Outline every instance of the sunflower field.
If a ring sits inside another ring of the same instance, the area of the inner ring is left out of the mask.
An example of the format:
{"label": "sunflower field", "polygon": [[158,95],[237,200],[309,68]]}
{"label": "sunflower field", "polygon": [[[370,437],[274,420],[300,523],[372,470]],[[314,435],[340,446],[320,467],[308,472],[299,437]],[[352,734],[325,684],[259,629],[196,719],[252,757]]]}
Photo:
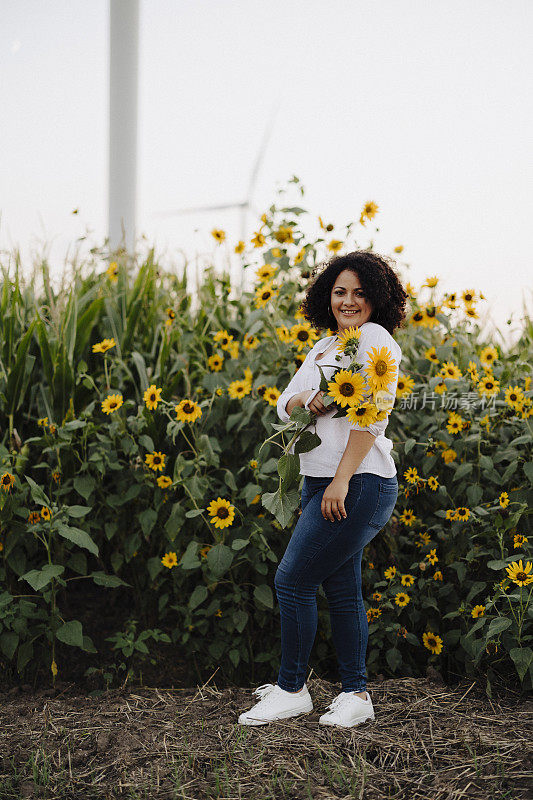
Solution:
{"label": "sunflower field", "polygon": [[[263,214],[250,241],[229,242],[223,229],[212,230],[213,258],[192,293],[186,275],[161,268],[153,249],[143,256],[97,248],[53,289],[46,259],[34,264],[31,279],[23,280],[17,254],[2,265],[0,340],[0,664],[11,680],[31,677],[54,682],[73,647],[83,652],[88,675],[102,668],[103,660],[126,658],[136,668],[163,647],[205,677],[217,666],[235,683],[273,679],[280,659],[279,615],[273,590],[274,575],[299,514],[295,504],[279,516],[262,499],[280,487],[279,456],[286,443],[275,402],[314,342],[334,331],[313,329],[298,310],[313,268],[333,253],[373,247],[373,241],[361,243],[379,209],[374,202],[365,203],[358,221],[338,229],[318,218],[312,235],[302,229],[314,226],[306,209],[279,201]],[[438,276],[431,276],[418,288],[403,280],[410,299],[406,325],[393,333],[403,351],[396,401],[386,433],[393,441],[400,489],[396,510],[386,528],[367,546],[363,559],[363,587],[369,627],[367,675],[423,676],[430,665],[448,679],[466,675],[481,678],[488,694],[496,676],[511,676],[524,690],[533,688],[533,565],[530,514],[533,480],[531,359],[533,323],[525,313],[519,340],[512,348],[481,337],[482,292],[475,288],[457,293],[440,292]],[[123,600],[132,613],[124,631],[116,630],[107,653],[101,653],[72,609],[70,598],[82,581]],[[325,595],[318,590],[319,628],[310,664],[318,674],[336,667]],[[228,270],[217,270],[213,262],[224,252],[226,260],[239,258],[254,287],[234,297]],[[391,255],[404,278],[400,244]]]}

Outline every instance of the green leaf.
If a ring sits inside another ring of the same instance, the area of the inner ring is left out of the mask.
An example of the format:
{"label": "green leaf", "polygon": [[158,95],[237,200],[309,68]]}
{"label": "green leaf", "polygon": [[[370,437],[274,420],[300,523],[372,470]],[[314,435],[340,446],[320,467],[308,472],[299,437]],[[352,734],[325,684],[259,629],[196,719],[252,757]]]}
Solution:
{"label": "green leaf", "polygon": [[390,648],[386,653],[386,659],[389,666],[394,673],[397,669],[402,663],[402,656],[400,652],[397,648]]}
{"label": "green leaf", "polygon": [[63,573],[65,568],[61,565],[46,564],[41,570],[32,570],[19,577],[18,580],[26,580],[32,587],[35,591],[39,591],[50,582],[53,578],[57,577]]}
{"label": "green leaf", "polygon": [[218,543],[209,550],[207,554],[207,561],[210,568],[217,576],[223,575],[230,567],[234,557],[230,548],[222,543]]}
{"label": "green leaf", "polygon": [[76,620],[68,621],[55,631],[55,635],[58,640],[72,646],[76,646],[82,649],[84,645],[82,629],[82,624]]}
{"label": "green leaf", "polygon": [[512,625],[512,620],[508,618],[500,617],[492,620],[490,624],[486,634],[486,638],[489,639],[495,636],[508,628]]}
{"label": "green leaf", "polygon": [[321,444],[321,438],[314,432],[306,429],[297,439],[294,446],[294,454],[307,453]]}
{"label": "green leaf", "polygon": [[92,553],[97,556],[99,555],[99,549],[87,532],[84,531],[78,528],[66,526],[66,525],[60,522],[57,525],[58,533],[64,538],[88,550]]}
{"label": "green leaf", "polygon": [[96,483],[93,477],[89,475],[82,475],[75,477],[73,482],[75,490],[86,500],[88,500],[95,487]]}
{"label": "green leaf", "polygon": [[192,540],[188,545],[178,564],[182,569],[187,570],[195,569],[201,566],[201,563],[197,556],[198,546],[198,542]]}
{"label": "green leaf", "polygon": [[194,518],[203,514],[205,510],[203,509],[193,509],[188,511],[184,514],[185,518]]}
{"label": "green leaf", "polygon": [[154,527],[156,523],[158,516],[157,512],[151,508],[147,508],[137,516],[140,522],[143,533],[146,538],[150,534]]}
{"label": "green leaf", "polygon": [[460,464],[454,474],[453,481],[459,480],[472,472],[473,468],[473,464],[469,462]]}
{"label": "green leaf", "polygon": [[154,452],[155,448],[152,438],[146,434],[142,434],[138,439],[139,444],[152,454]]}
{"label": "green leaf", "polygon": [[231,544],[232,549],[237,551],[242,549],[248,545],[250,543],[248,539],[235,539]]}
{"label": "green leaf", "polygon": [[483,494],[483,490],[479,484],[470,484],[467,489],[467,496],[469,505],[471,508],[477,506],[482,498]]}
{"label": "green leaf", "polygon": [[262,605],[268,608],[273,609],[273,596],[272,591],[270,586],[266,584],[261,584],[256,586],[254,590],[254,599],[256,600],[256,604]]}
{"label": "green leaf", "polygon": [[283,482],[288,488],[298,480],[300,472],[300,460],[298,455],[288,453],[281,456],[278,462],[278,472]]}
{"label": "green leaf", "polygon": [[92,577],[95,584],[98,585],[113,588],[120,586],[131,586],[116,575],[107,574],[102,571],[96,571],[91,573],[88,577]]}
{"label": "green leaf", "polygon": [[174,541],[182,527],[185,516],[184,510],[182,504],[179,502],[173,504],[169,518],[165,524],[165,530],[170,540]]}
{"label": "green leaf", "polygon": [[75,518],[79,518],[84,516],[92,510],[92,507],[88,506],[72,505],[74,506],[70,506],[64,507],[68,515]]}
{"label": "green leaf", "polygon": [[298,491],[294,490],[282,493],[279,489],[275,492],[269,493],[263,493],[261,500],[264,507],[273,514],[282,527],[286,528],[291,521],[294,513],[300,503],[300,499]]}
{"label": "green leaf", "polygon": [[514,662],[521,681],[523,680],[526,673],[533,661],[533,650],[528,647],[523,648],[513,648],[509,653]]}
{"label": "green leaf", "polygon": [[35,503],[45,506],[50,507],[51,503],[47,496],[38,484],[30,477],[25,475],[24,476],[30,487],[31,495]]}
{"label": "green leaf", "polygon": [[413,448],[416,444],[416,440],[412,438],[410,438],[406,440],[404,447],[404,453],[407,455]]}
{"label": "green leaf", "polygon": [[233,612],[233,621],[236,629],[240,634],[245,628],[249,618],[249,614],[245,611],[241,609],[238,609]]}
{"label": "green leaf", "polygon": [[533,483],[533,461],[531,461],[524,464],[523,467],[524,472],[532,485]]}
{"label": "green leaf", "polygon": [[199,606],[208,596],[208,591],[206,587],[202,585],[195,588],[191,595],[189,599],[188,605],[191,610],[193,610]]}

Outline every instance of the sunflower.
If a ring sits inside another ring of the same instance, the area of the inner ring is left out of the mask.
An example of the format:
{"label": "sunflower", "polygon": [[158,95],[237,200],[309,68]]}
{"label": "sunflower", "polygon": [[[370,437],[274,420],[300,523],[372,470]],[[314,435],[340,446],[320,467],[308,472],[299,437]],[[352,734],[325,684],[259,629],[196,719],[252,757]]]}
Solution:
{"label": "sunflower", "polygon": [[413,585],[415,579],[413,575],[408,573],[409,574],[402,574],[401,579],[402,586],[403,585],[409,587]]}
{"label": "sunflower", "polygon": [[430,476],[427,480],[427,484],[429,488],[433,491],[437,490],[439,486],[439,482],[437,478],[433,476]]}
{"label": "sunflower", "polygon": [[261,308],[265,307],[267,303],[277,297],[279,293],[279,289],[270,282],[266,282],[256,289],[255,306],[257,308]]}
{"label": "sunflower", "polygon": [[371,607],[367,610],[366,615],[367,613],[367,619],[369,623],[380,616],[381,614],[381,608]]}
{"label": "sunflower", "polygon": [[457,458],[457,452],[452,448],[447,448],[441,452],[441,456],[443,459],[445,463],[449,463],[453,461]]}
{"label": "sunflower", "polygon": [[372,599],[378,602],[382,599],[382,597],[381,593],[376,591],[372,595]]}
{"label": "sunflower", "polygon": [[109,349],[117,345],[113,337],[107,340],[107,338],[98,343],[94,344],[92,347],[92,353],[105,353]]}
{"label": "sunflower", "polygon": [[166,567],[171,568],[177,565],[178,561],[176,552],[171,551],[166,553],[162,559],[161,558],[161,563]]}
{"label": "sunflower", "polygon": [[123,398],[121,394],[117,393],[118,394],[112,394],[107,396],[101,404],[102,411],[107,414],[111,414],[122,406],[123,402]]}
{"label": "sunflower", "polygon": [[435,385],[434,390],[437,394],[442,394],[447,391],[447,387],[445,383],[441,381]]}
{"label": "sunflower", "polygon": [[321,217],[319,216],[318,215],[318,220],[320,228],[325,231],[330,232],[334,230],[334,226],[332,223],[324,224]]}
{"label": "sunflower", "polygon": [[462,417],[458,414],[450,411],[447,424],[447,431],[451,434],[457,434],[461,433],[463,429],[464,421]]}
{"label": "sunflower", "polygon": [[443,306],[452,310],[457,308],[457,293],[446,293],[443,302]]}
{"label": "sunflower", "polygon": [[33,525],[33,524],[37,524],[41,519],[40,513],[36,511],[31,511],[28,517],[28,522]]}
{"label": "sunflower", "polygon": [[398,606],[403,607],[407,605],[410,601],[410,597],[404,592],[400,592],[395,595],[395,602]]}
{"label": "sunflower", "polygon": [[357,373],[353,374],[350,370],[339,370],[334,376],[334,380],[328,383],[328,395],[334,398],[335,402],[343,408],[347,406],[351,408],[357,407],[364,399],[365,380],[363,376]]}
{"label": "sunflower", "polygon": [[246,395],[250,394],[251,390],[250,382],[245,379],[236,379],[229,384],[228,389],[228,393],[231,399],[241,399]]}
{"label": "sunflower", "polygon": [[364,218],[371,220],[377,213],[379,207],[376,203],[372,201],[368,201],[363,207],[361,213],[359,222],[364,226],[365,224]]}
{"label": "sunflower", "polygon": [[403,252],[404,248],[404,246],[402,245],[397,245],[392,251],[399,254]]}
{"label": "sunflower", "polygon": [[157,478],[157,483],[160,488],[163,489],[167,488],[172,485],[172,480],[169,476],[163,475],[162,475]]}
{"label": "sunflower", "polygon": [[424,646],[428,649],[434,654],[438,654],[442,651],[443,645],[443,641],[440,636],[429,631],[430,632],[424,632],[422,637],[423,639]]}
{"label": "sunflower", "polygon": [[411,315],[410,320],[411,323],[416,326],[420,326],[423,325],[424,321],[424,315],[422,311],[418,310]]}
{"label": "sunflower", "polygon": [[361,334],[361,328],[358,326],[349,326],[348,329],[337,335],[338,342],[337,349],[342,353],[346,352],[350,348],[355,349],[358,345]]}
{"label": "sunflower", "polygon": [[484,615],[485,610],[485,606],[483,605],[477,605],[472,609],[471,614],[471,616],[475,619],[480,617]]}
{"label": "sunflower", "polygon": [[504,508],[510,503],[508,493],[504,491],[500,494],[499,498],[499,502],[501,507]]}
{"label": "sunflower", "polygon": [[165,461],[166,455],[159,451],[155,451],[152,454],[148,453],[145,457],[145,462],[151,470],[158,471],[156,470],[162,471],[165,465]]}
{"label": "sunflower", "polygon": [[176,316],[175,312],[172,308],[168,307],[165,312],[167,316],[165,323],[166,326],[171,326]]}
{"label": "sunflower", "polygon": [[399,518],[401,522],[403,522],[406,526],[410,526],[414,524],[417,520],[416,516],[414,513],[413,509],[407,509],[402,512]]}
{"label": "sunflower", "polygon": [[245,242],[241,240],[239,240],[233,251],[237,254],[241,254],[245,249]]}
{"label": "sunflower", "polygon": [[273,407],[277,405],[277,401],[281,394],[280,390],[276,387],[267,387],[264,391],[262,396],[264,400],[268,403]]}
{"label": "sunflower", "polygon": [[482,376],[479,381],[477,385],[478,395],[489,397],[497,395],[499,392],[499,388],[500,382],[494,378],[492,374],[488,372],[488,374]]}
{"label": "sunflower", "polygon": [[117,262],[111,262],[107,270],[106,269],[106,274],[109,280],[114,283],[118,281],[118,266]]}
{"label": "sunflower", "polygon": [[417,484],[421,479],[417,471],[416,467],[409,467],[404,473],[404,477],[407,482],[411,484]]}
{"label": "sunflower", "polygon": [[445,515],[445,519],[448,520],[452,521],[456,519],[456,510],[454,509],[447,509]]}
{"label": "sunflower", "polygon": [[459,521],[466,521],[469,519],[471,512],[467,507],[458,507],[456,510],[455,519]]}
{"label": "sunflower", "polygon": [[39,418],[37,422],[38,426],[42,427],[46,427],[48,425],[49,421],[47,416],[43,418]]}
{"label": "sunflower", "polygon": [[443,363],[439,372],[443,379],[452,379],[456,380],[462,377],[462,373],[457,365],[450,361],[447,361]]}
{"label": "sunflower", "polygon": [[423,314],[423,318],[420,324],[424,327],[431,329],[438,325],[439,321],[436,316],[441,310],[441,306],[429,305],[421,310]]}
{"label": "sunflower", "polygon": [[467,305],[472,303],[476,301],[476,296],[475,291],[471,290],[465,290],[462,294],[461,296],[465,304],[467,304]]}
{"label": "sunflower", "polygon": [[207,364],[210,370],[216,372],[221,370],[224,362],[223,358],[216,353],[208,358]]}
{"label": "sunflower", "polygon": [[519,386],[508,386],[505,390],[505,402],[514,409],[518,409],[520,405],[523,401],[525,396],[522,390]]}
{"label": "sunflower", "polygon": [[479,315],[476,313],[476,309],[473,305],[465,308],[465,315],[469,318],[475,319],[479,319]]}
{"label": "sunflower", "polygon": [[479,356],[480,361],[485,368],[490,368],[498,358],[498,351],[494,346],[490,345],[483,348]]}
{"label": "sunflower", "polygon": [[254,246],[256,248],[264,246],[266,242],[266,238],[262,232],[258,231],[259,232],[254,232],[251,242]]}
{"label": "sunflower", "polygon": [[260,281],[266,281],[273,277],[277,270],[277,266],[270,263],[265,263],[256,270],[255,274]]}
{"label": "sunflower", "polygon": [[228,350],[230,347],[233,340],[233,336],[224,329],[216,332],[213,336],[213,341],[217,344],[224,350]]}
{"label": "sunflower", "polygon": [[377,419],[378,409],[373,403],[367,402],[363,402],[358,406],[349,408],[346,415],[349,421],[352,425],[356,425],[360,427],[366,427],[374,423]]}
{"label": "sunflower", "polygon": [[436,275],[432,277],[428,277],[425,283],[422,284],[422,286],[426,286],[429,288],[434,288],[438,283],[439,279]]}
{"label": "sunflower", "polygon": [[476,363],[474,361],[470,360],[467,367],[467,372],[469,373],[472,383],[476,384],[478,382],[479,378],[477,367]]}
{"label": "sunflower", "polygon": [[298,251],[294,257],[294,261],[293,262],[294,266],[296,266],[296,264],[300,264],[304,259],[305,253],[305,247],[302,247],[302,249]]}
{"label": "sunflower", "polygon": [[396,397],[399,398],[403,397],[405,395],[412,393],[415,383],[413,379],[407,375],[400,375],[398,379],[396,390]]}
{"label": "sunflower", "polygon": [[299,352],[303,350],[306,346],[313,346],[318,339],[320,338],[318,332],[313,328],[309,322],[306,321],[302,322],[296,323],[290,327],[290,341],[296,344]]}
{"label": "sunflower", "polygon": [[387,568],[384,572],[384,577],[390,580],[391,579],[395,577],[397,569],[394,565]]}
{"label": "sunflower", "polygon": [[225,239],[226,238],[226,234],[224,230],[214,228],[211,232],[211,234],[215,239],[218,243],[222,243]]}
{"label": "sunflower", "polygon": [[15,477],[9,473],[7,471],[1,475],[0,482],[2,489],[6,492],[10,492],[11,489],[15,482]]}
{"label": "sunflower", "polygon": [[[430,540],[431,540],[431,536],[429,532],[419,532],[419,537],[425,545],[429,544]],[[419,546],[422,546],[420,545],[416,544]]]}
{"label": "sunflower", "polygon": [[343,244],[344,243],[340,240],[336,239],[332,239],[327,245],[327,249],[332,252],[336,253],[342,248]]}
{"label": "sunflower", "polygon": [[179,404],[174,407],[177,416],[177,420],[181,422],[194,422],[202,416],[202,411],[198,404],[194,400],[184,399]]}
{"label": "sunflower", "polygon": [[387,389],[394,380],[397,372],[397,366],[392,357],[391,351],[385,346],[380,348],[374,347],[366,354],[365,370],[368,376],[368,380],[373,392]]}
{"label": "sunflower", "polygon": [[530,575],[533,566],[531,562],[527,560],[525,568],[522,563],[522,559],[518,562],[512,562],[506,569],[509,578],[519,586],[526,586],[533,582],[533,575]]}
{"label": "sunflower", "polygon": [[219,497],[215,500],[212,500],[207,509],[208,513],[212,518],[211,520],[216,528],[224,528],[232,525],[235,514],[235,507],[226,500]]}
{"label": "sunflower", "polygon": [[155,384],[153,384],[147,388],[144,393],[143,398],[149,410],[155,410],[158,404],[161,400],[161,394],[162,390],[161,388],[157,388]]}
{"label": "sunflower", "polygon": [[439,363],[439,360],[436,354],[436,350],[435,346],[431,346],[430,348],[426,350],[424,354],[425,358],[433,362],[434,363]]}
{"label": "sunflower", "polygon": [[259,346],[260,342],[258,338],[254,335],[246,334],[243,339],[243,347],[247,350],[254,350]]}
{"label": "sunflower", "polygon": [[426,556],[427,560],[433,565],[439,561],[438,557],[436,554],[436,548],[432,548]]}
{"label": "sunflower", "polygon": [[513,545],[514,549],[519,548],[525,545],[529,540],[525,535],[516,533],[513,538]]}
{"label": "sunflower", "polygon": [[45,506],[41,508],[40,515],[43,520],[49,521],[51,517],[51,512],[49,508]]}

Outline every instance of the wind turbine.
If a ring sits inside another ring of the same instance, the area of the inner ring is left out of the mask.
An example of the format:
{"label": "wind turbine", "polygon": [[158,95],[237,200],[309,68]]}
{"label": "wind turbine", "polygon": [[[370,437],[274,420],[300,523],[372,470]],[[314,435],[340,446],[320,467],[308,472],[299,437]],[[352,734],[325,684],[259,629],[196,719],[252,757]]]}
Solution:
{"label": "wind turbine", "polygon": [[[257,155],[251,171],[248,187],[244,200],[240,202],[225,203],[216,205],[189,207],[163,212],[155,212],[151,214],[152,217],[165,218],[181,215],[206,212],[221,211],[232,209],[236,209],[240,210],[241,216],[241,239],[246,242],[247,236],[247,214],[252,211],[259,216],[258,212],[252,205],[252,199],[260,168],[270,139],[278,109],[273,107],[261,141]],[[241,273],[241,292],[243,287],[243,276]]]}

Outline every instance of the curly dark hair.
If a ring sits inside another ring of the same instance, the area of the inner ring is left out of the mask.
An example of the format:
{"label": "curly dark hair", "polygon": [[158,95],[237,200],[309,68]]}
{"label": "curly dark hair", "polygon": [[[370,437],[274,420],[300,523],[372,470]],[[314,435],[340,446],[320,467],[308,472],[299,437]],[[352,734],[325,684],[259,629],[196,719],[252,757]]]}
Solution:
{"label": "curly dark hair", "polygon": [[372,305],[373,310],[369,321],[382,325],[392,336],[396,327],[402,327],[406,316],[405,306],[408,296],[390,262],[395,266],[394,260],[369,251],[360,250],[334,257],[328,262],[317,264],[310,277],[318,276],[308,288],[300,308],[304,317],[317,329],[330,329],[336,331],[338,327],[335,319],[329,311],[331,292],[338,276],[343,270],[348,269],[356,273],[364,293]]}

